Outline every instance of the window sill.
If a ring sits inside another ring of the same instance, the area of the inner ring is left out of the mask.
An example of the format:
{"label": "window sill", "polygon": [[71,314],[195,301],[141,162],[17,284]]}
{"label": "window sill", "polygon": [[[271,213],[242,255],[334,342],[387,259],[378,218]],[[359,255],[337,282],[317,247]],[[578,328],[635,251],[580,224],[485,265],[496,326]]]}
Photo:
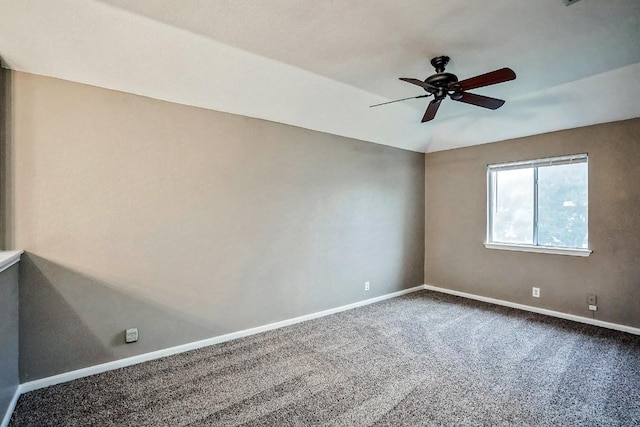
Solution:
{"label": "window sill", "polygon": [[564,248],[541,246],[522,245],[512,244],[490,243],[484,243],[484,246],[488,249],[493,249],[514,251],[529,252],[551,254],[572,256],[587,257],[593,252],[589,249],[569,248]]}

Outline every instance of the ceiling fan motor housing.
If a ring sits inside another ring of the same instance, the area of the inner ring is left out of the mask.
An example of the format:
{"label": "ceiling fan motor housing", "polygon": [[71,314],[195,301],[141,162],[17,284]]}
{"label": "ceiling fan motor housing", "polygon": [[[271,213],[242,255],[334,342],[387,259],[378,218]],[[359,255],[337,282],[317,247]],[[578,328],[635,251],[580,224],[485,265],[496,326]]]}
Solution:
{"label": "ceiling fan motor housing", "polygon": [[429,93],[434,94],[436,99],[444,99],[449,91],[452,83],[458,82],[458,79],[456,75],[450,73],[440,72],[442,73],[435,74],[427,78],[425,82],[435,87],[437,89],[431,88],[425,88],[423,89]]}
{"label": "ceiling fan motor housing", "polygon": [[447,56],[439,56],[431,59],[431,64],[435,67],[436,74],[429,76],[424,82],[438,89],[436,90],[433,88],[424,88],[424,90],[435,95],[435,99],[444,99],[449,91],[452,83],[458,82],[457,76],[451,73],[444,72],[445,67],[448,63],[450,58]]}
{"label": "ceiling fan motor housing", "polygon": [[451,73],[447,73],[443,72],[444,73],[439,73],[428,77],[425,82],[434,86],[441,87],[448,87],[452,83],[458,82],[457,76]]}

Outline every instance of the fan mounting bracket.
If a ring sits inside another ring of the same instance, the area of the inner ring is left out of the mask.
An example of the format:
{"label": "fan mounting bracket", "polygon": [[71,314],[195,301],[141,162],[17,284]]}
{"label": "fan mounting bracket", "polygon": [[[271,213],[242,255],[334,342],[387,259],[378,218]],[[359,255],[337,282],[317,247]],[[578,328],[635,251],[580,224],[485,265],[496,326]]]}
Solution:
{"label": "fan mounting bracket", "polygon": [[435,57],[430,61],[432,65],[435,69],[437,73],[440,73],[444,72],[445,68],[448,63],[450,59],[448,56],[439,56]]}

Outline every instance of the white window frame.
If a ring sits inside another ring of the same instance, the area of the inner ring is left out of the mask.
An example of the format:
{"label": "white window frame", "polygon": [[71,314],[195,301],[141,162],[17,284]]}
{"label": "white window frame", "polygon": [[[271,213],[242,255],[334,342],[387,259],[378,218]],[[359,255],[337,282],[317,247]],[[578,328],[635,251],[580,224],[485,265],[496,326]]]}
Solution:
{"label": "white window frame", "polygon": [[[538,191],[537,187],[538,183],[537,176],[538,167],[559,165],[575,163],[588,163],[588,153],[524,161],[487,165],[487,228],[486,239],[484,246],[489,249],[529,252],[587,257],[593,252],[589,249],[585,248],[574,248],[560,247],[537,245],[537,238]],[[533,244],[521,244],[493,242],[492,237],[492,232],[493,228],[492,223],[493,217],[492,213],[493,197],[495,197],[495,191],[492,187],[491,173],[495,171],[501,171],[519,169],[524,169],[526,168],[533,168],[534,172],[534,192]]]}

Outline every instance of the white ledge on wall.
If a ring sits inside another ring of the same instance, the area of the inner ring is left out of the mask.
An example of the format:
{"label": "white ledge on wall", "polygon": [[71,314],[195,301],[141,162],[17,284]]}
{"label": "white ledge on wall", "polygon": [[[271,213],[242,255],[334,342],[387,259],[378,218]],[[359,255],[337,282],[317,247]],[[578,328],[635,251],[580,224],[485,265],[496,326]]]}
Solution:
{"label": "white ledge on wall", "polygon": [[19,261],[20,257],[23,252],[21,249],[16,251],[0,251],[0,272],[5,270]]}
{"label": "white ledge on wall", "polygon": [[493,249],[513,251],[529,252],[572,256],[587,257],[593,252],[589,249],[573,248],[565,248],[541,246],[510,244],[494,243],[484,243],[484,246],[488,249]]}

